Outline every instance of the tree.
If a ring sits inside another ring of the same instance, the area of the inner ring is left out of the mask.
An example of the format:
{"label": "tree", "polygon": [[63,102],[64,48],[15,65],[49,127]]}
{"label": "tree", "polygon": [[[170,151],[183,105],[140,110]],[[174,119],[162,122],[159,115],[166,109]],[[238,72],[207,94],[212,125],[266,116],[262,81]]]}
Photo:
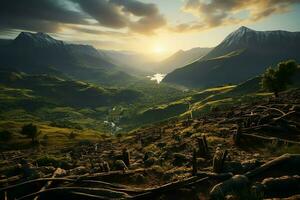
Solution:
{"label": "tree", "polygon": [[271,67],[266,70],[262,77],[262,83],[261,81],[262,88],[266,90],[274,93],[275,97],[278,97],[278,92],[283,91],[287,88],[287,85],[292,83],[290,79],[292,75],[296,72],[297,68],[297,63],[292,60],[288,60],[290,61],[280,62],[275,69]]}
{"label": "tree", "polygon": [[30,138],[31,138],[32,142],[32,144],[34,144],[37,137],[40,133],[37,126],[32,124],[32,123],[25,125],[22,127],[21,134],[26,136]]}

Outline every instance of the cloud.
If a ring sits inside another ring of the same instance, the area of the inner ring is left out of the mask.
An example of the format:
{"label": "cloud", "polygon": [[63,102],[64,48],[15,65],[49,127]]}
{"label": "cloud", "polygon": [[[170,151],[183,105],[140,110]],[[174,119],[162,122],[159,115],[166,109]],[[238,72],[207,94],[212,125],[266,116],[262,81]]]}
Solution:
{"label": "cloud", "polygon": [[163,15],[159,13],[159,10],[155,4],[148,3],[144,3],[136,0],[72,0],[77,3],[78,3],[82,10],[98,21],[100,25],[111,28],[121,29],[122,28],[127,28],[134,32],[145,34],[151,34],[157,29],[162,27],[167,23]]}
{"label": "cloud", "polygon": [[59,30],[59,25],[62,23],[66,23],[81,24],[86,23],[84,18],[81,13],[67,8],[62,5],[61,1],[55,0],[28,0],[24,1],[14,0],[0,0],[0,23],[1,29],[24,29],[34,31],[54,32]]}
{"label": "cloud", "polygon": [[106,27],[115,28],[122,28],[127,27],[128,20],[126,15],[125,17],[118,8],[118,6],[109,2],[105,0],[74,0],[74,2],[78,3],[82,9],[84,11],[99,22],[102,25]]}
{"label": "cloud", "polygon": [[[291,8],[293,4],[300,3],[300,0],[250,0],[246,1],[236,0],[212,0],[208,1],[198,0],[187,0],[183,6],[182,10],[186,12],[191,13],[196,16],[199,17],[199,21],[196,23],[187,23],[179,24],[174,27],[170,27],[173,31],[182,32],[196,30],[201,30],[208,29],[224,25],[237,24],[257,21],[270,16],[274,14],[287,12]],[[241,17],[241,12],[247,13],[247,17]]]}
{"label": "cloud", "polygon": [[126,33],[115,31],[110,31],[98,29],[100,28],[96,26],[74,25],[70,25],[66,27],[72,30],[78,31],[80,33],[84,33],[92,35],[99,35],[112,36],[123,37],[127,37],[127,38],[132,36],[132,34],[125,32]]}
{"label": "cloud", "polygon": [[162,15],[156,15],[148,17],[144,17],[139,20],[135,22],[132,22],[130,25],[131,30],[135,32],[146,34],[153,34],[153,31],[165,25],[166,23],[166,21]]}
{"label": "cloud", "polygon": [[110,2],[115,4],[118,5],[123,6],[123,11],[131,13],[134,15],[139,16],[153,16],[158,14],[160,12],[155,4],[148,3],[144,3],[134,0],[110,0]]}
{"label": "cloud", "polygon": [[[63,0],[65,1],[57,0],[0,0],[0,30],[22,30],[44,32],[56,33],[60,31],[65,27],[71,24],[78,25],[93,25],[98,28],[102,27],[114,29],[119,31],[121,29],[143,34],[151,34],[166,24],[165,18],[159,11],[158,7],[154,4],[141,2],[137,0]],[[95,31],[86,29],[82,29],[83,32],[94,32],[94,34],[104,33],[95,29]]]}

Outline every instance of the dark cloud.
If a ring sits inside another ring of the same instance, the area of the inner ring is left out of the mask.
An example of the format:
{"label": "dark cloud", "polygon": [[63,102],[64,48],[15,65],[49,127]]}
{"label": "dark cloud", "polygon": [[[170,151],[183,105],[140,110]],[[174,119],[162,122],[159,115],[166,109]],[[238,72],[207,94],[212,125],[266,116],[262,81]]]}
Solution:
{"label": "dark cloud", "polygon": [[[155,4],[144,3],[134,0],[72,0],[77,3],[78,3],[83,10],[88,14],[98,21],[102,26],[113,28],[128,28],[132,31],[144,34],[151,34],[157,29],[165,25],[166,23],[164,16],[159,13],[159,10]],[[130,14],[138,18],[136,21],[132,20]]]}
{"label": "dark cloud", "polygon": [[[200,18],[198,24],[191,24],[187,23],[178,25],[171,28],[176,31],[181,32],[199,29],[207,29],[224,25],[242,23],[248,22],[255,21],[265,18],[273,14],[285,12],[289,10],[293,4],[300,3],[300,0],[249,0],[245,1],[237,0],[212,0],[208,1],[196,0],[187,0],[183,8],[184,11],[192,13]],[[246,18],[242,18],[236,14],[241,12],[247,12],[250,14]]]}
{"label": "dark cloud", "polygon": [[[51,0],[0,0],[0,31],[9,30],[22,30],[44,32],[57,33],[65,27],[73,27],[69,24],[79,25],[95,25],[99,27],[106,27],[114,29],[126,29],[130,31],[145,34],[149,34],[166,24],[164,17],[159,12],[159,10],[155,4],[149,4],[134,0]],[[108,33],[99,31],[95,29],[96,30],[86,29],[82,29],[82,32],[92,34],[104,34]],[[76,31],[80,31],[78,27]],[[93,22],[93,20],[99,23]]]}
{"label": "dark cloud", "polygon": [[84,11],[99,22],[102,25],[107,27],[116,28],[123,28],[127,26],[128,21],[127,17],[122,14],[118,8],[118,6],[109,2],[105,0],[75,0],[73,1],[78,3],[82,9]]}
{"label": "dark cloud", "polygon": [[85,19],[83,17],[81,13],[71,10],[63,6],[60,1],[56,0],[26,0],[22,1],[18,0],[0,0],[0,25],[2,29],[6,28],[15,29],[24,29],[33,31],[37,31],[54,32],[58,30],[61,23],[70,23],[79,24],[85,23]]}

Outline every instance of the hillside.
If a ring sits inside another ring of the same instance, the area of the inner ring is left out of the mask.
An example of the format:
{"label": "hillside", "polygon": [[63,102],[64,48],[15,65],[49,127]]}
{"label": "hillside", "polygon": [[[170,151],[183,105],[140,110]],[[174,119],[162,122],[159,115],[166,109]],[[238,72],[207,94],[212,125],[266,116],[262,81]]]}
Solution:
{"label": "hillside", "polygon": [[[91,107],[89,108],[119,104],[123,102],[128,103],[137,100],[141,94],[130,90],[115,90],[94,85],[79,81],[67,80],[47,75],[30,75],[23,73],[18,72],[0,71],[0,78],[1,76],[0,84],[7,87],[23,89],[27,90],[31,90],[35,96],[41,97],[47,101],[61,105],[69,106],[82,107]],[[127,97],[126,96],[122,93],[127,93]]]}
{"label": "hillside", "polygon": [[59,40],[57,40],[44,33],[37,33],[21,32],[14,40],[0,44],[0,68],[9,68],[28,73],[39,73],[41,74],[55,71],[77,79],[87,80],[104,84],[110,85],[132,80],[131,76],[117,69],[115,65],[110,62],[94,48],[88,45],[81,45],[69,44]]}
{"label": "hillside", "polygon": [[300,32],[272,31],[256,31],[243,27],[242,27],[237,30],[228,36],[216,47],[205,56],[199,60],[182,68],[176,70],[165,77],[163,81],[189,87],[196,87],[200,88],[211,87],[230,83],[233,84],[237,84],[262,73],[268,66],[273,66],[282,60],[293,59],[300,61]]}
{"label": "hillside", "polygon": [[[53,174],[51,189],[39,192],[40,196],[49,198],[74,199],[91,199],[91,197],[124,199],[128,198],[135,199],[175,199],[180,196],[188,200],[199,198],[226,199],[225,196],[237,196],[243,199],[257,199],[257,189],[253,193],[253,188],[259,186],[263,188],[260,196],[267,198],[290,197],[299,192],[299,147],[299,125],[295,128],[292,124],[299,124],[298,111],[300,89],[285,92],[277,99],[267,97],[251,102],[240,102],[228,107],[215,107],[211,112],[204,116],[199,116],[192,119],[175,119],[139,128],[125,135],[119,135],[112,137],[82,131],[78,134],[69,128],[51,128],[45,125],[38,126],[43,133],[39,136],[41,150],[26,149],[25,144],[30,141],[17,133],[20,129],[20,123],[6,124],[13,133],[14,140],[1,146],[11,148],[15,145],[21,146],[25,149],[17,150],[3,151],[2,155],[6,162],[1,165],[0,170],[5,178],[5,183],[0,182],[10,199],[18,198],[27,195],[33,196],[45,184],[34,184],[49,180],[45,178]],[[289,112],[294,112],[286,117],[288,124],[277,123],[276,119],[280,118]],[[272,188],[278,183],[283,184],[292,183],[287,192],[285,188]],[[277,103],[276,107],[270,106],[269,102]],[[14,186],[15,180],[23,184]],[[283,113],[273,111],[279,108]],[[265,114],[269,118],[262,118]],[[10,187],[6,187],[7,181]],[[26,159],[17,160],[21,157]]]}

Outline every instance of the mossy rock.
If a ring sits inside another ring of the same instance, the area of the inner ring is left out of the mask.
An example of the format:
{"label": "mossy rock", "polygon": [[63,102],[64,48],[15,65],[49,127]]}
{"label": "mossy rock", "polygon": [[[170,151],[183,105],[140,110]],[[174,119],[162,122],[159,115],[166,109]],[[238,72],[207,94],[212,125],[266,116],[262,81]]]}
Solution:
{"label": "mossy rock", "polygon": [[128,169],[126,165],[123,160],[116,160],[114,163],[114,169],[117,170],[127,170]]}

